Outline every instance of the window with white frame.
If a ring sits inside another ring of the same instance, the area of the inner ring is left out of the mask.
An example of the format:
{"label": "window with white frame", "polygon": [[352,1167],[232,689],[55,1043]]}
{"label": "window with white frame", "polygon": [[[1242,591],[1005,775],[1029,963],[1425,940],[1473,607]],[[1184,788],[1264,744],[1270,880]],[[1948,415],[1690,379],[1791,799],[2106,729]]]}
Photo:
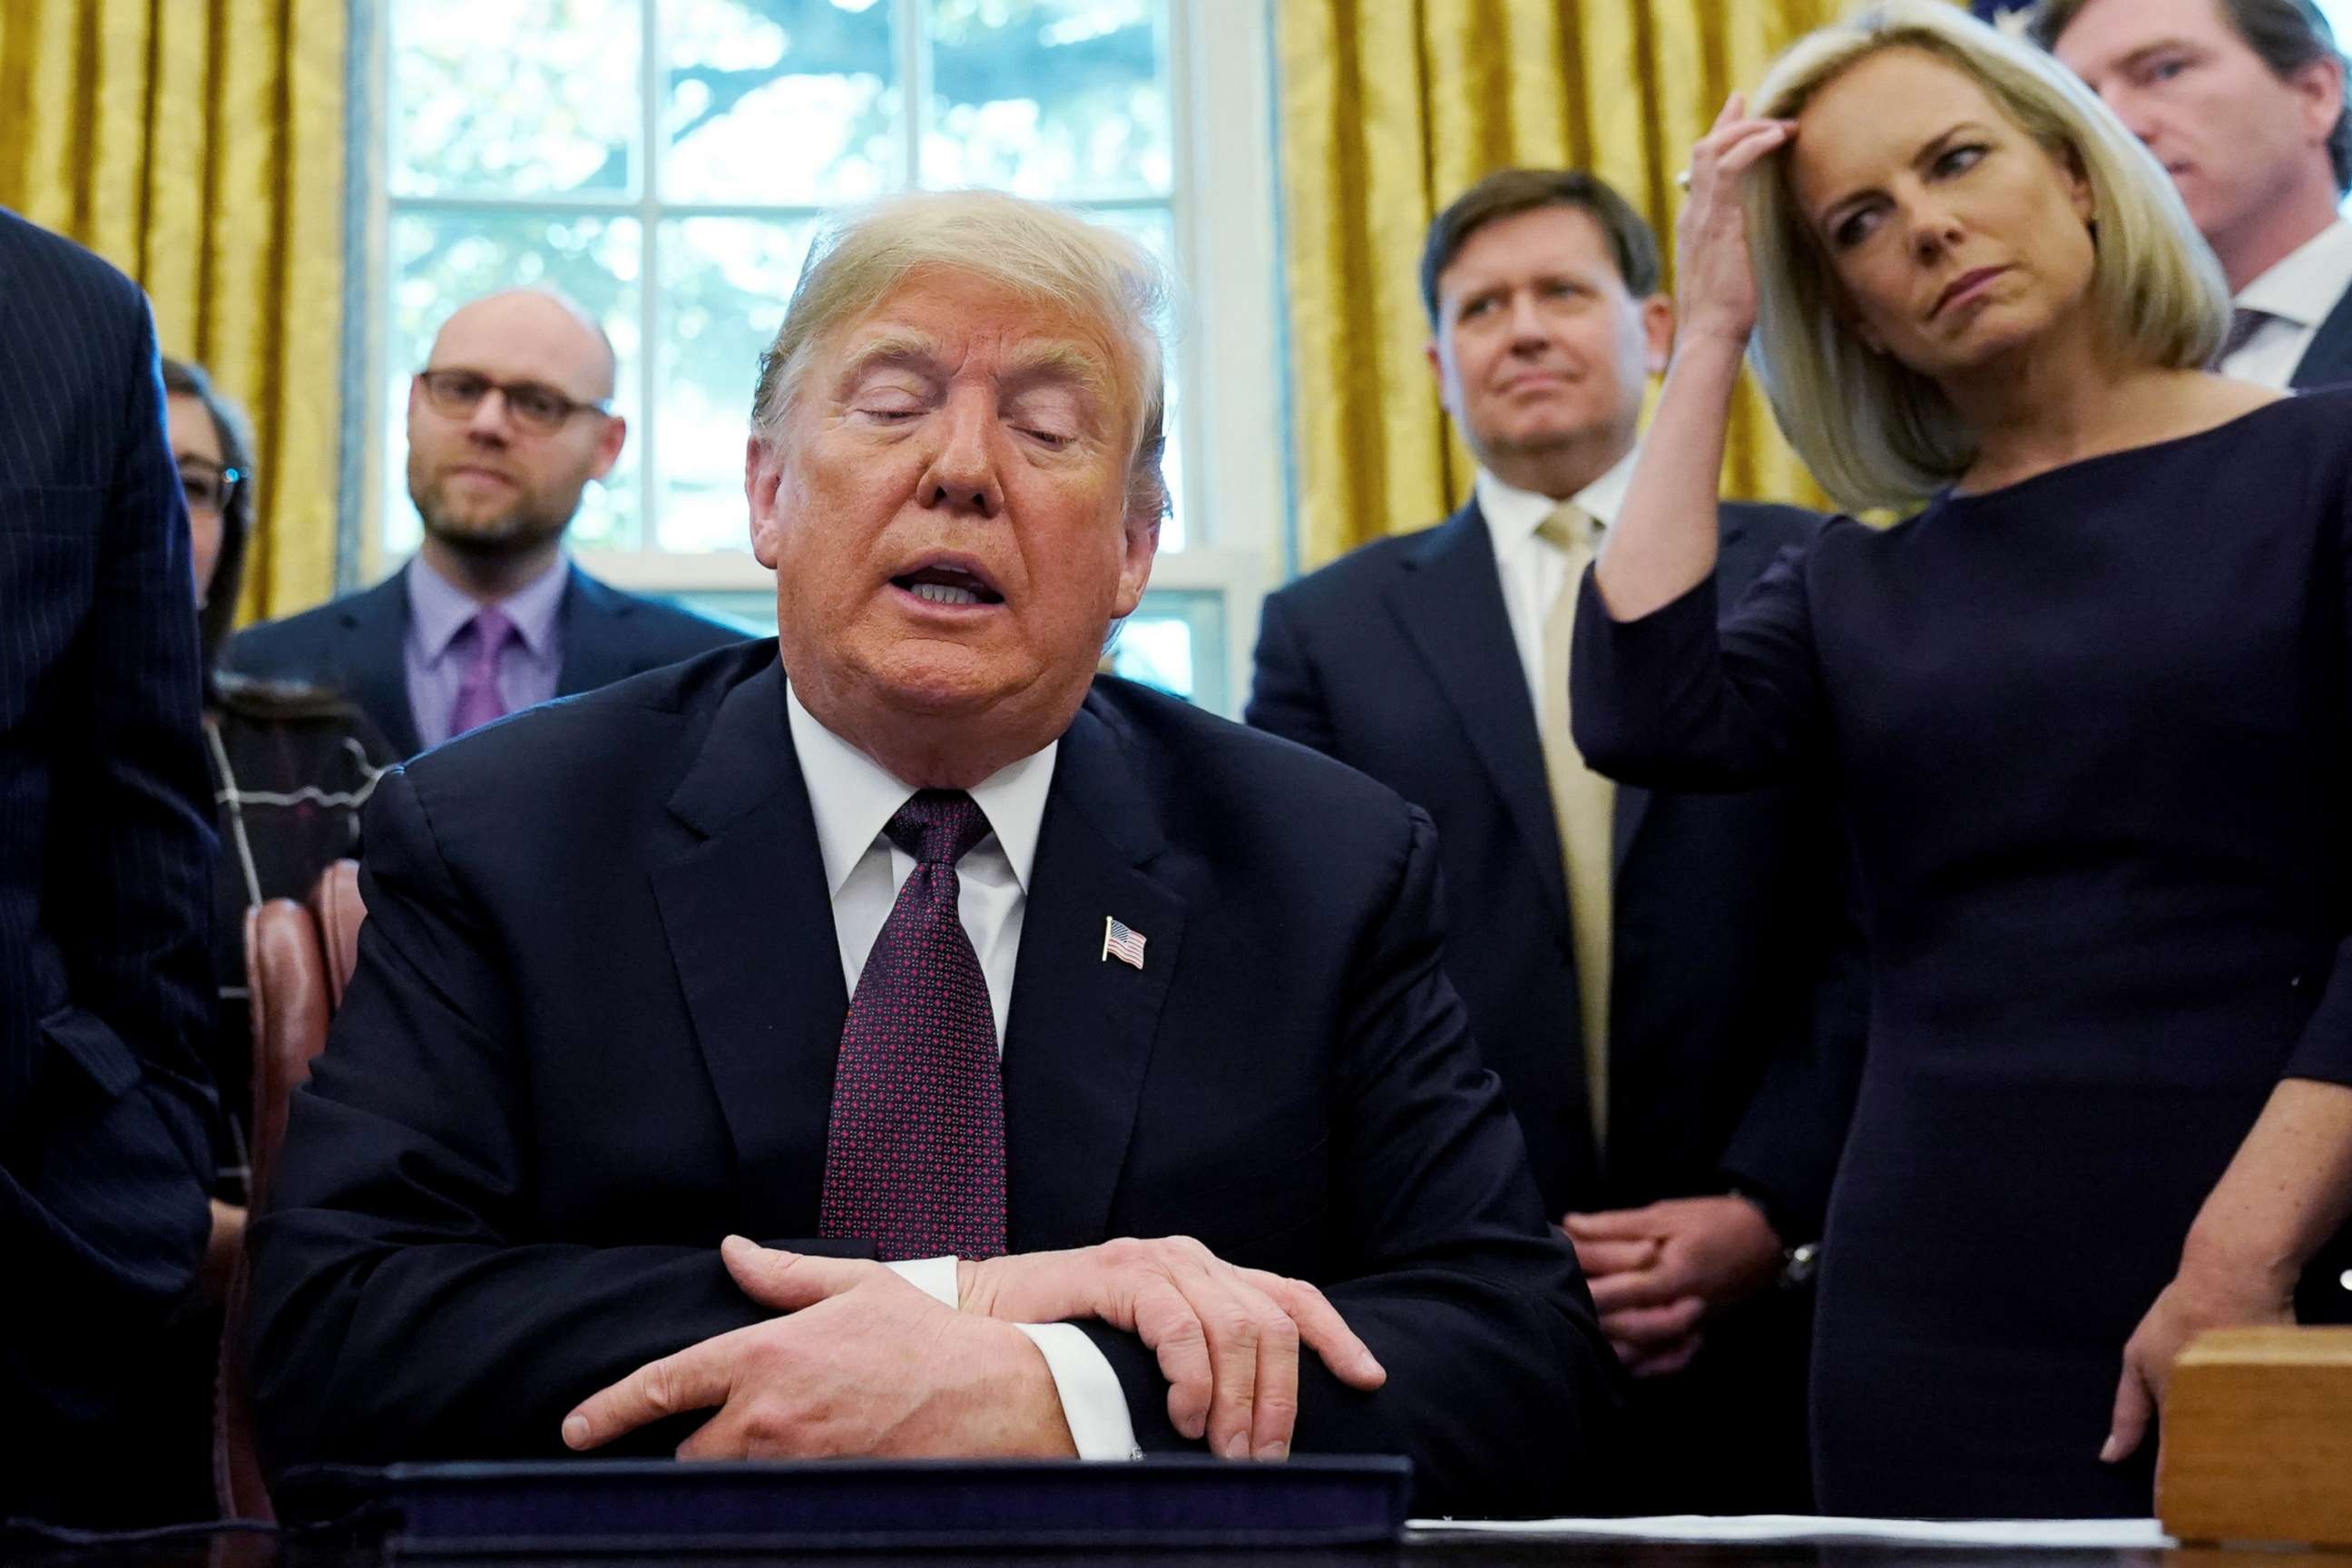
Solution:
{"label": "window with white frame", "polygon": [[1171,265],[1187,297],[1171,335],[1171,515],[1151,593],[1114,648],[1116,667],[1228,713],[1240,708],[1259,590],[1282,563],[1285,527],[1265,0],[383,0],[379,16],[375,310],[367,375],[374,483],[359,575],[380,575],[414,549],[420,528],[404,487],[406,386],[442,318],[465,300],[510,284],[544,284],[574,298],[605,324],[621,360],[615,405],[631,428],[622,462],[586,499],[569,540],[585,567],[610,581],[772,628],[772,581],[746,550],[741,452],[757,358],[774,331],[817,224],[829,209],[903,189],[984,185],[1065,203],[1129,233]]}

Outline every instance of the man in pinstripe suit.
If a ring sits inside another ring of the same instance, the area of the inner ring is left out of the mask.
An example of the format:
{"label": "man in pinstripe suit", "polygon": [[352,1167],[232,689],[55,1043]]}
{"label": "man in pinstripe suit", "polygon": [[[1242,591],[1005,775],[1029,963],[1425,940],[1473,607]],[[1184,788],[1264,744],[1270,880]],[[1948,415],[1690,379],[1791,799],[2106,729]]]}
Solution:
{"label": "man in pinstripe suit", "polygon": [[129,279],[86,252],[0,210],[0,1432],[14,1458],[0,1467],[0,1512],[104,1524],[138,1522],[158,1510],[138,1401],[165,1323],[185,1295],[206,1242],[211,1101],[200,1049],[210,1021],[206,930],[213,843],[200,740],[198,658],[188,525],[163,421],[156,341],[145,301]]}

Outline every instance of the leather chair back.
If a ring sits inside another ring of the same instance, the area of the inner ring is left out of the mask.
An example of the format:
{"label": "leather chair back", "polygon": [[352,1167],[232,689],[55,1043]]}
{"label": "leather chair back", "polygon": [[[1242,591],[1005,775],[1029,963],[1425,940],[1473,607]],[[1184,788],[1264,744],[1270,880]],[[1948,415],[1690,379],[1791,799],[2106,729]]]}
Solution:
{"label": "leather chair back", "polygon": [[320,878],[311,896],[310,907],[319,919],[327,961],[332,1006],[340,1007],[357,961],[359,930],[366,913],[358,888],[358,861],[344,858],[331,864]]}
{"label": "leather chair back", "polygon": [[[307,905],[278,899],[247,911],[246,942],[253,1057],[248,1194],[255,1213],[265,1207],[285,1131],[293,1091],[309,1078],[311,1063],[325,1046],[332,1013],[340,1005],[356,961],[358,930],[365,912],[357,889],[357,862],[342,858],[323,873]],[[231,1518],[275,1518],[255,1443],[245,1342],[247,1303],[247,1263],[240,1258],[226,1302],[216,1402],[215,1478],[224,1510]]]}

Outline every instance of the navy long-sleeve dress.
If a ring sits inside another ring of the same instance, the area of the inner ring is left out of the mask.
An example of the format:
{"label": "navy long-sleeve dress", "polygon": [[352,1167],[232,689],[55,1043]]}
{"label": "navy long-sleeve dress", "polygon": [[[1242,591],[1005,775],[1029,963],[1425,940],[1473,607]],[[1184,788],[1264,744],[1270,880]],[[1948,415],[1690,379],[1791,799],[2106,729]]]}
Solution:
{"label": "navy long-sleeve dress", "polygon": [[[1829,1513],[2023,1516],[2147,1513],[2154,1444],[2121,1468],[2098,1463],[2126,1339],[2176,1269],[2188,1226],[2282,1076],[2352,1083],[2352,392],[2281,401],[2199,435],[2079,462],[1986,495],[1948,497],[1885,531],[1842,519],[1763,576],[1719,631],[1711,581],[1644,618],[1612,622],[1587,579],[1576,632],[1572,702],[1578,742],[1601,771],[1656,788],[1733,787],[1825,752],[1838,775],[1867,894],[1874,984],[1865,1079],[1827,1223],[1814,1359],[1814,1447],[1821,1507]],[[2305,1317],[2348,1317],[2341,1237],[2298,1298]]]}

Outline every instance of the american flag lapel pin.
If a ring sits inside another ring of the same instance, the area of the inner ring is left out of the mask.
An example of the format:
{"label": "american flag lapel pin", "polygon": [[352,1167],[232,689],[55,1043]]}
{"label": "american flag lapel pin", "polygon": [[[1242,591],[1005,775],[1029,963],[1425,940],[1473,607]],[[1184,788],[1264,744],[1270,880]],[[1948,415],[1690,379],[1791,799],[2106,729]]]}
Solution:
{"label": "american flag lapel pin", "polygon": [[1139,971],[1143,968],[1146,938],[1115,918],[1107,917],[1101,961],[1108,961],[1114,956]]}

